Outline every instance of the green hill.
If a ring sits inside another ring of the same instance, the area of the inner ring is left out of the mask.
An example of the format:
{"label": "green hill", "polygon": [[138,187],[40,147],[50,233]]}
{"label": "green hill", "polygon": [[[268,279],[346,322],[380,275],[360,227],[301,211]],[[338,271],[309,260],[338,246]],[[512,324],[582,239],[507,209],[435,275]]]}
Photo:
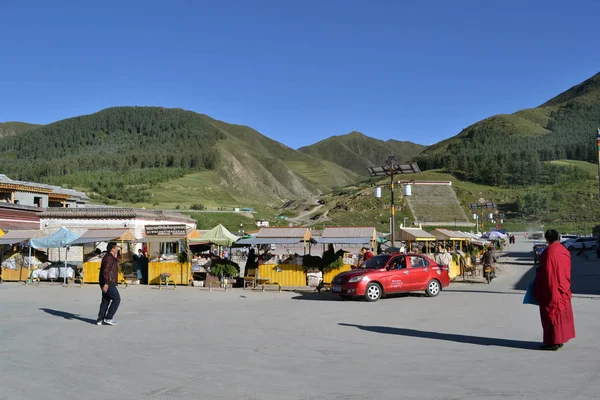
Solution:
{"label": "green hill", "polygon": [[14,136],[40,126],[41,125],[32,124],[21,122],[5,122],[0,124],[0,139],[7,137]]}
{"label": "green hill", "polygon": [[542,183],[553,184],[566,174],[573,179],[582,179],[581,171],[563,163],[548,163],[547,161],[568,159],[596,163],[597,156],[595,142],[596,129],[600,123],[600,73],[582,83],[577,85],[536,108],[522,110],[510,115],[497,115],[473,124],[455,136],[438,143],[426,150],[416,158],[421,169],[443,169],[463,179],[479,183],[501,186],[522,186]]}
{"label": "green hill", "polygon": [[390,154],[394,154],[402,162],[406,162],[410,161],[428,147],[410,142],[393,140],[384,141],[369,137],[359,132],[352,132],[348,134],[339,136],[334,136],[309,146],[300,148],[299,151],[321,159],[330,161],[363,176],[368,176],[366,168],[375,165],[381,165]]}
{"label": "green hill", "polygon": [[246,201],[277,204],[287,199],[321,194],[335,186],[344,186],[358,179],[358,175],[332,163],[318,159],[287,147],[262,135],[249,127],[228,124],[194,112],[156,107],[114,107],[93,114],[68,119],[33,129],[0,141],[0,170],[11,178],[56,184],[84,189],[97,201],[142,204],[158,202],[152,193],[159,183],[176,181],[190,175],[196,177],[186,182],[197,182],[197,187],[188,186],[182,188],[183,193],[170,193],[172,202],[195,203],[194,193],[198,190],[205,194],[218,193],[222,197],[230,197],[232,204]]}
{"label": "green hill", "polygon": [[[585,178],[577,181],[570,181],[565,175],[555,185],[539,184],[523,187],[502,187],[479,184],[462,180],[441,170],[429,170],[419,174],[411,175],[411,179],[422,181],[452,181],[452,188],[463,209],[457,211],[455,202],[448,202],[446,211],[440,204],[430,210],[422,208],[417,215],[413,215],[409,202],[401,197],[399,187],[396,193],[395,202],[397,206],[396,223],[411,225],[415,223],[446,220],[449,228],[473,230],[460,226],[463,219],[458,215],[465,212],[470,222],[473,211],[468,208],[468,204],[477,202],[481,198],[498,204],[497,212],[504,214],[504,227],[510,230],[540,230],[543,226],[556,228],[565,232],[590,233],[591,227],[600,223],[600,199],[598,192],[597,169],[597,165],[580,161],[559,160],[548,163],[555,164],[566,164],[584,173]],[[355,226],[374,225],[382,232],[389,232],[390,204],[389,190],[384,188],[381,199],[374,196],[374,183],[367,180],[336,190],[320,198],[321,207],[317,209],[305,219],[305,223],[319,229],[324,226]],[[295,212],[288,215],[292,217],[301,210],[310,209],[314,206],[308,204],[302,207],[297,204],[290,204]],[[486,220],[487,230],[493,225]],[[388,180],[382,179],[378,184],[385,184]],[[413,186],[413,194],[419,189]],[[451,213],[457,216],[447,218]],[[497,211],[490,209],[487,213]]]}

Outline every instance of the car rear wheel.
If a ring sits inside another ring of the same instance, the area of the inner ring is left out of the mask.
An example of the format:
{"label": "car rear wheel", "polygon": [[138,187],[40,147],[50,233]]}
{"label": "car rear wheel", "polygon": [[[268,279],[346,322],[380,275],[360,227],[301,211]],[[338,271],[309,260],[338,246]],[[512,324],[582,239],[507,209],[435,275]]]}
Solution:
{"label": "car rear wheel", "polygon": [[370,302],[374,302],[380,299],[382,295],[382,290],[380,286],[376,283],[369,283],[366,288],[365,293],[365,299]]}
{"label": "car rear wheel", "polygon": [[441,289],[441,285],[439,281],[435,279],[432,279],[428,284],[425,292],[428,297],[434,297],[436,296],[440,293]]}

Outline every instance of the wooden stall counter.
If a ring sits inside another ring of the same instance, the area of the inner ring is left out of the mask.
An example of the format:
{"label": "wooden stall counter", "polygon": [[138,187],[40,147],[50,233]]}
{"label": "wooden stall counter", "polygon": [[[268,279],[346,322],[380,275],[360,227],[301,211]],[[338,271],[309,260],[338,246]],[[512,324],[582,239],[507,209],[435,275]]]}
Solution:
{"label": "wooden stall counter", "polygon": [[192,277],[191,263],[167,262],[148,262],[148,284],[160,284],[161,275],[170,274],[169,279],[170,283],[178,285],[189,285]]}
{"label": "wooden stall counter", "polygon": [[306,274],[303,266],[295,264],[275,264],[270,263],[259,265],[259,279],[269,279],[269,284],[277,283],[282,286],[306,286]]}
{"label": "wooden stall counter", "polygon": [[[99,276],[101,264],[101,261],[89,261],[83,263],[83,283],[99,283]],[[119,268],[118,279],[119,282],[123,282],[124,279],[122,270]]]}

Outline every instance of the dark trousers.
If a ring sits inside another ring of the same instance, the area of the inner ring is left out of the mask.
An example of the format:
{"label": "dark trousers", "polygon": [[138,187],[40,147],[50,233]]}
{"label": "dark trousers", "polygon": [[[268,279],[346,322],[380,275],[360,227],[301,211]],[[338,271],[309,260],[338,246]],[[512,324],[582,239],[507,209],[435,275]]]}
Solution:
{"label": "dark trousers", "polygon": [[116,285],[109,285],[106,293],[102,292],[102,299],[98,315],[98,319],[113,319],[114,316],[120,304],[121,298]]}

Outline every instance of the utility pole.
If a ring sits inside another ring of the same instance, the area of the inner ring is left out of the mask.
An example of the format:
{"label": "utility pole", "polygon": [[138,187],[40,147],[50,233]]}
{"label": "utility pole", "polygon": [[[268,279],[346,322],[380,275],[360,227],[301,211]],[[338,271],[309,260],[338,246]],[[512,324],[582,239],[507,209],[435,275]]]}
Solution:
{"label": "utility pole", "polygon": [[480,213],[481,215],[480,219],[481,225],[482,233],[486,232],[485,231],[484,219],[483,210],[489,208],[496,208],[496,203],[492,202],[487,202],[484,198],[480,198],[478,202],[479,203],[473,203],[469,204],[469,208],[472,209],[480,209]]}
{"label": "utility pole", "polygon": [[421,171],[416,163],[406,164],[400,164],[396,157],[394,155],[390,155],[386,160],[384,165],[381,166],[367,167],[368,172],[372,177],[383,176],[390,176],[391,215],[391,247],[395,247],[395,210],[394,187],[394,174],[405,174],[420,173]]}

